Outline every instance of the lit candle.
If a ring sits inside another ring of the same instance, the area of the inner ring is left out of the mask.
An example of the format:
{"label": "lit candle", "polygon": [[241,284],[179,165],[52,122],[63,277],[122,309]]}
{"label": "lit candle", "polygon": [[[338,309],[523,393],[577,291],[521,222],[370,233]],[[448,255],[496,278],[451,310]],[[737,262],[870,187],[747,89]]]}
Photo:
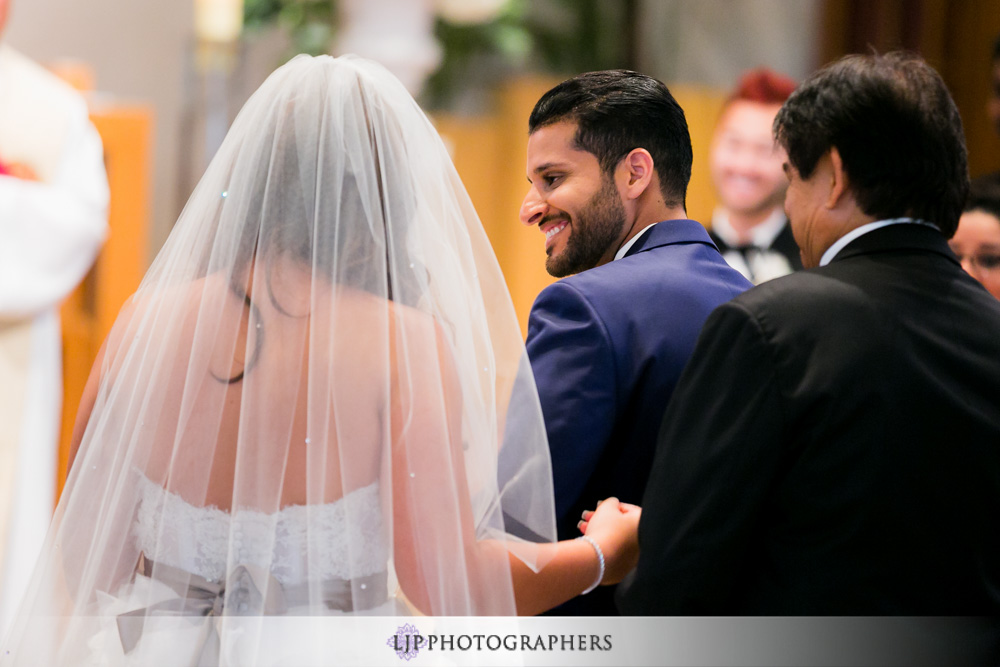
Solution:
{"label": "lit candle", "polygon": [[242,28],[243,18],[243,0],[195,0],[194,4],[195,14],[195,33],[199,40],[214,42],[232,42],[238,38]]}

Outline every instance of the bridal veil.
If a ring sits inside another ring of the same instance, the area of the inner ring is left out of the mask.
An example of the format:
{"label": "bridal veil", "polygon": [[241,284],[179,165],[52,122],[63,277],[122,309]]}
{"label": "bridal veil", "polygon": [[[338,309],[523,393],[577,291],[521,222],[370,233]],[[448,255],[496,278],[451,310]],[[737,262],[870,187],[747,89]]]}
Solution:
{"label": "bridal veil", "polygon": [[[273,73],[244,107],[136,294],[122,310],[92,376],[90,415],[45,547],[17,621],[0,654],[0,665],[119,664],[107,656],[117,651],[127,663],[168,619],[216,619],[198,642],[232,645],[224,619],[230,616],[420,613],[442,615],[515,614],[508,553],[538,568],[532,543],[555,540],[550,467],[541,412],[510,297],[487,238],[438,134],[400,83],[383,68],[360,59],[300,56]],[[191,659],[211,662],[200,645]],[[182,652],[183,632],[169,641]]]}

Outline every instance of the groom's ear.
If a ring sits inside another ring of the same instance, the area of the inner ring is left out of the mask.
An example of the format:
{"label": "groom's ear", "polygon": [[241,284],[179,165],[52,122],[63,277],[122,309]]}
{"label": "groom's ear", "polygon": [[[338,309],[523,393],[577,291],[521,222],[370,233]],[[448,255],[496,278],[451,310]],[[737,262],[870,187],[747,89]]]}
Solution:
{"label": "groom's ear", "polygon": [[626,155],[620,162],[616,170],[616,182],[620,191],[625,199],[634,200],[644,193],[653,181],[655,173],[653,158],[645,148],[635,148]]}

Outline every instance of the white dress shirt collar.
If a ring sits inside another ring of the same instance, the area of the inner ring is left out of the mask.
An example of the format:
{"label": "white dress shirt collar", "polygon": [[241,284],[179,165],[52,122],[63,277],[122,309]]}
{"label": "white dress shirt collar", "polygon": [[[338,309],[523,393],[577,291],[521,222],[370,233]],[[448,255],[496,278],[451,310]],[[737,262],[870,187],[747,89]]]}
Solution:
{"label": "white dress shirt collar", "polygon": [[[769,216],[750,230],[750,244],[758,248],[770,248],[776,238],[781,232],[787,220],[783,210],[780,206],[774,209]],[[740,236],[731,223],[729,213],[724,209],[718,207],[713,211],[712,222],[712,231],[727,245],[731,247],[743,246]]]}
{"label": "white dress shirt collar", "polygon": [[908,217],[899,218],[877,221],[863,225],[849,232],[841,237],[828,248],[820,259],[819,266],[824,266],[830,263],[840,251],[852,241],[872,231],[888,226],[898,224],[917,224],[937,228],[933,223]]}
{"label": "white dress shirt collar", "polygon": [[627,242],[621,246],[615,255],[613,261],[623,258],[631,247],[635,244],[636,241],[650,230],[656,223],[652,223],[641,230]]}

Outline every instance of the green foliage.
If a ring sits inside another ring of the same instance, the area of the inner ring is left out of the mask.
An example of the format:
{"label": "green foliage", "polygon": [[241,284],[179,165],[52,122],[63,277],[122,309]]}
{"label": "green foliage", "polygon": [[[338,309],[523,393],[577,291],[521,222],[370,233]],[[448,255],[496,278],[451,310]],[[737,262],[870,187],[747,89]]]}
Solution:
{"label": "green foliage", "polygon": [[[463,107],[475,110],[483,104],[494,84],[513,71],[527,68],[561,74],[630,66],[629,49],[636,0],[509,0],[494,20],[481,24],[457,24],[436,18],[435,33],[443,49],[442,63],[427,83],[424,100],[430,107]],[[291,36],[293,53],[319,54],[328,52],[336,29],[337,0],[244,0],[245,24],[251,29],[277,24],[285,28]]]}
{"label": "green foliage", "polygon": [[426,102],[431,107],[463,107],[474,110],[481,106],[493,85],[513,70],[530,69],[563,75],[596,70],[635,66],[630,61],[629,47],[636,4],[634,0],[509,0],[500,14],[491,22],[474,25],[451,24],[439,18],[434,30],[444,52],[443,62],[427,83]]}
{"label": "green foliage", "polygon": [[244,22],[249,29],[258,29],[277,23],[289,32],[294,53],[288,54],[306,53],[313,55],[328,53],[336,25],[336,3],[332,0],[244,0]]}
{"label": "green foliage", "polygon": [[485,92],[512,69],[522,67],[531,51],[532,37],[522,24],[524,0],[510,0],[494,20],[481,24],[462,24],[450,23],[438,17],[435,23],[435,34],[443,50],[442,63],[426,83],[425,102],[431,107],[446,107],[461,104],[457,99],[464,94],[466,98],[477,98],[481,105]]}
{"label": "green foliage", "polygon": [[628,41],[632,26],[628,25],[630,5],[634,5],[634,0],[536,0],[529,5],[523,17],[524,28],[530,33],[537,58],[550,73],[575,74],[588,71],[625,67],[629,66]]}

